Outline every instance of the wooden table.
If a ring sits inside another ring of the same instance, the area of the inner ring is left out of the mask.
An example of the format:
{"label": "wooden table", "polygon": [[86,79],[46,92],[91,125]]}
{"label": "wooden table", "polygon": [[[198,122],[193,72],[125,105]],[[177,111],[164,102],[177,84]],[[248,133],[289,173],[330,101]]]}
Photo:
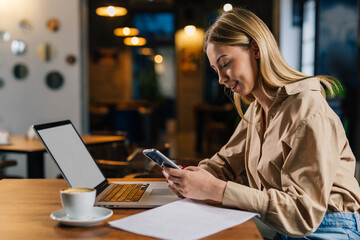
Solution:
{"label": "wooden table", "polygon": [[[9,138],[11,145],[0,145],[0,152],[7,153],[23,153],[27,155],[27,172],[28,178],[44,178],[44,153],[46,150],[41,141],[38,139],[33,140],[29,139],[24,135],[14,135]],[[93,145],[106,144],[114,142],[120,142],[125,140],[125,137],[121,136],[89,135],[85,135],[81,137],[86,145]]]}
{"label": "wooden table", "polygon": [[[86,228],[78,227],[67,227],[57,223],[50,218],[51,213],[62,208],[60,200],[59,190],[67,185],[63,179],[4,179],[0,181],[0,239],[12,240],[25,239],[30,240],[34,239],[38,240],[45,239],[107,239],[155,239],[143,236],[109,227],[107,222],[145,211],[144,209],[113,209],[114,215],[106,221],[96,226]],[[220,232],[210,236],[204,239],[241,239],[246,240],[262,238],[253,220],[247,222]],[[149,179],[154,181],[160,179]],[[136,179],[141,181],[146,179]]]}

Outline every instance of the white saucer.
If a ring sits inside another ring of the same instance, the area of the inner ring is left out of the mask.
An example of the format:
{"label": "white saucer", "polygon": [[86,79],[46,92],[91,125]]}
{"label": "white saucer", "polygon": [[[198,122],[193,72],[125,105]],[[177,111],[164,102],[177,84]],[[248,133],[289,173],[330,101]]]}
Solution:
{"label": "white saucer", "polygon": [[50,217],[54,220],[55,220],[62,224],[72,226],[76,226],[87,227],[96,225],[104,221],[110,217],[112,216],[113,212],[112,210],[106,208],[100,207],[94,207],[91,213],[91,214],[92,215],[85,219],[78,220],[70,219],[66,214],[64,209],[58,210],[52,213],[51,213]]}
{"label": "white saucer", "polygon": [[7,146],[5,145],[10,145],[13,143],[9,141],[5,141],[7,142],[0,142],[0,145]]}

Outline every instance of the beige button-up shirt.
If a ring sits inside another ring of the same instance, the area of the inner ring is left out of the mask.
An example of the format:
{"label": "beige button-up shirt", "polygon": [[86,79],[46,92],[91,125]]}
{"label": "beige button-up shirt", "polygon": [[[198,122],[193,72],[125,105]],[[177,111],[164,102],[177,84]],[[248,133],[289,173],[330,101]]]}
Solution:
{"label": "beige button-up shirt", "polygon": [[280,88],[266,119],[267,129],[262,136],[262,108],[257,101],[253,102],[246,112],[245,117],[250,123],[242,120],[226,145],[210,159],[203,160],[199,165],[217,177],[227,181],[223,199],[223,205],[239,208],[260,213],[262,219],[281,233],[292,236],[303,236],[315,231],[321,222],[325,212],[353,212],[360,213],[360,187],[354,176],[355,158],[351,150],[340,119],[329,106],[321,93],[319,80],[315,78],[310,78]]}

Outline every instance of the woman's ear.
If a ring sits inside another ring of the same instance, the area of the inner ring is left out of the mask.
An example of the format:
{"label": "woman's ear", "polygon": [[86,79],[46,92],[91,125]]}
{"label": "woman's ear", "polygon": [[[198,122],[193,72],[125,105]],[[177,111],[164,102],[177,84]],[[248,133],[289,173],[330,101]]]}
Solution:
{"label": "woman's ear", "polygon": [[258,45],[254,40],[251,40],[251,47],[253,52],[256,59],[259,59],[260,57],[260,53]]}

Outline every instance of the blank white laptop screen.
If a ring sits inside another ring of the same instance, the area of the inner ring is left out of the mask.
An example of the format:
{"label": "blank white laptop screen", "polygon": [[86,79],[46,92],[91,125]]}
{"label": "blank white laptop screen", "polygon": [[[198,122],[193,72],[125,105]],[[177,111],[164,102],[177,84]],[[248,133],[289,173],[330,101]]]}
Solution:
{"label": "blank white laptop screen", "polygon": [[83,187],[94,188],[106,179],[101,172],[79,136],[71,124],[67,124],[61,126],[39,130],[38,133],[44,141],[49,151],[60,168],[63,172],[63,175],[66,176],[68,183],[71,183],[71,187]]}

